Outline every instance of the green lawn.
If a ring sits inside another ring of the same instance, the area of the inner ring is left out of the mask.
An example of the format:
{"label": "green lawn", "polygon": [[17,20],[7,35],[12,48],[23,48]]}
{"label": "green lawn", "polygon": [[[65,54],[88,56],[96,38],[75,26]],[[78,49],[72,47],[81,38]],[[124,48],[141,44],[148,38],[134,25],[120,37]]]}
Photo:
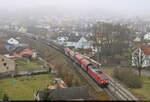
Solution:
{"label": "green lawn", "polygon": [[42,64],[41,64],[37,61],[29,61],[31,62],[26,61],[18,60],[16,61],[17,65],[17,70],[20,71],[27,71],[32,70],[45,69]]}
{"label": "green lawn", "polygon": [[[27,76],[15,78],[11,78],[5,79],[0,80],[0,96],[1,98],[3,94],[6,93],[11,100],[33,100],[34,98],[34,94],[39,90],[41,90],[47,87],[47,85],[51,84],[54,78],[52,75],[48,74],[43,74],[41,75]],[[16,83],[14,83],[14,80],[16,80]]]}
{"label": "green lawn", "polygon": [[150,100],[150,77],[144,76],[142,76],[143,80],[143,87],[139,89],[129,89],[136,97],[142,100]]}
{"label": "green lawn", "polygon": [[[150,77],[146,76],[143,76],[142,74],[143,83],[143,87],[139,89],[133,89],[129,88],[127,89],[131,91],[131,93],[133,93],[138,99],[143,100],[150,100]],[[104,72],[110,75],[111,77],[113,72],[112,69],[105,69]],[[128,87],[126,86],[122,83],[121,83],[126,89]]]}

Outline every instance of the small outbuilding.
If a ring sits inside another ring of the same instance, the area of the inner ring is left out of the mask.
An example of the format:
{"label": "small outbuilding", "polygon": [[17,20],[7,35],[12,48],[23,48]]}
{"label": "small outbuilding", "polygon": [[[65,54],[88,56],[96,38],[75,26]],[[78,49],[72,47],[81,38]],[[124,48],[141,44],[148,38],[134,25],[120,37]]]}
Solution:
{"label": "small outbuilding", "polygon": [[42,90],[38,91],[36,95],[35,94],[35,99],[39,101],[48,100],[87,100],[89,97],[88,92],[88,88],[87,86],[83,86],[81,87],[73,87],[65,88],[61,88],[46,90]]}
{"label": "small outbuilding", "polygon": [[19,41],[13,38],[10,38],[7,42],[8,44],[17,45],[19,44]]}
{"label": "small outbuilding", "polygon": [[14,72],[15,70],[16,65],[15,67],[15,61],[12,60],[7,58],[7,57],[0,55],[0,73],[3,73]]}

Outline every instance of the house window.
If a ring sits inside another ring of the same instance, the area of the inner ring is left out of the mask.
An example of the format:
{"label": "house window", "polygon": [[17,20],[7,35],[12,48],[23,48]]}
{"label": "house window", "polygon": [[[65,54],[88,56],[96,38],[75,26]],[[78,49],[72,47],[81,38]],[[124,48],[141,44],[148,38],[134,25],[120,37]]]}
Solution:
{"label": "house window", "polygon": [[8,70],[9,68],[10,67],[5,68]]}
{"label": "house window", "polygon": [[2,64],[5,66],[8,64],[6,63]]}
{"label": "house window", "polygon": [[4,61],[3,57],[2,60],[3,61]]}

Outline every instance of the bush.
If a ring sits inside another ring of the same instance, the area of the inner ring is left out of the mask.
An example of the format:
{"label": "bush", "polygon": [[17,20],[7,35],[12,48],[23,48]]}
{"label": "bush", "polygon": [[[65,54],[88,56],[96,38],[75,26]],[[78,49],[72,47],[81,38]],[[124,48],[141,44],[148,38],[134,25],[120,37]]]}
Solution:
{"label": "bush", "polygon": [[148,80],[150,80],[150,76],[149,75]]}
{"label": "bush", "polygon": [[139,75],[137,75],[131,71],[129,70],[124,70],[114,69],[113,72],[113,77],[114,77],[125,84],[126,85],[130,88],[141,88],[143,83],[142,84],[142,80],[137,76]]}
{"label": "bush", "polygon": [[119,70],[118,69],[114,69],[113,72],[113,77],[117,78],[118,80],[119,78]]}
{"label": "bush", "polygon": [[9,98],[7,94],[4,94],[3,99],[3,101],[9,101]]}
{"label": "bush", "polygon": [[42,100],[47,101],[53,100],[51,99],[53,98],[50,91],[47,90],[49,89],[45,89],[43,93]]}
{"label": "bush", "polygon": [[4,98],[3,97],[3,93],[4,95],[3,90],[0,90],[0,99]]}

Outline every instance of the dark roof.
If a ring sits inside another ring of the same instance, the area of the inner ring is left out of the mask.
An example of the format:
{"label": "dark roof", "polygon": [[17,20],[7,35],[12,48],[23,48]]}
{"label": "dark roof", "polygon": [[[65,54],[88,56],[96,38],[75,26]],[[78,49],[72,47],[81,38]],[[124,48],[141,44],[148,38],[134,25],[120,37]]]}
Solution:
{"label": "dark roof", "polygon": [[14,52],[19,53],[25,49],[25,47],[19,47],[15,49]]}
{"label": "dark roof", "polygon": [[51,100],[63,100],[78,99],[88,99],[88,87],[86,86],[82,86],[84,87],[77,87],[63,88],[54,89],[50,90],[44,90],[38,91],[38,92],[40,99],[41,100],[45,100],[43,99],[44,95],[44,92],[47,91],[49,93],[48,97],[51,97]]}
{"label": "dark roof", "polygon": [[81,36],[70,36],[68,40],[68,41],[77,42],[83,37],[87,40],[91,40],[91,37]]}
{"label": "dark roof", "polygon": [[80,40],[81,36],[70,36],[68,40],[69,41],[74,42],[78,42]]}
{"label": "dark roof", "polygon": [[5,46],[5,47],[8,51],[12,51],[16,49],[16,48],[20,46],[16,45],[9,44],[7,43]]}

